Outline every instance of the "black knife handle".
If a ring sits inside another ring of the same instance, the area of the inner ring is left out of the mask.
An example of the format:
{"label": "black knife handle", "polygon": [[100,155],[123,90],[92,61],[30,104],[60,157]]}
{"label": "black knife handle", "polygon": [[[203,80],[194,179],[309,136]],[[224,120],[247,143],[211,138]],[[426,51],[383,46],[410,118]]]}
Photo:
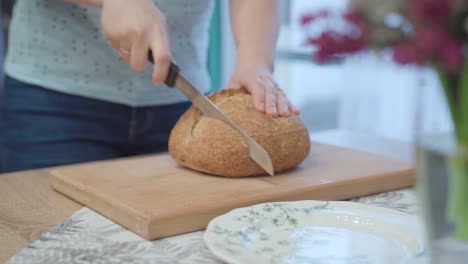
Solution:
{"label": "black knife handle", "polygon": [[[176,79],[180,71],[180,68],[173,62],[171,62],[166,80],[163,82],[169,87],[174,87]],[[151,50],[148,53],[148,59],[153,65],[154,63],[153,54]]]}

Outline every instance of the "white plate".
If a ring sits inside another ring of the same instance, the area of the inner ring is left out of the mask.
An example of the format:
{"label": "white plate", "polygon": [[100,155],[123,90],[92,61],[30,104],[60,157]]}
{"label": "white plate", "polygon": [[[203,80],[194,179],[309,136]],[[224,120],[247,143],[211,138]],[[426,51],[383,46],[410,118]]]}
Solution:
{"label": "white plate", "polygon": [[404,263],[414,256],[421,254],[423,250],[421,226],[415,216],[388,209],[349,202],[297,201],[260,204],[249,207],[236,209],[226,214],[213,219],[209,224],[204,235],[205,242],[211,251],[221,259],[230,263],[287,263],[368,264],[373,263],[388,264]]}

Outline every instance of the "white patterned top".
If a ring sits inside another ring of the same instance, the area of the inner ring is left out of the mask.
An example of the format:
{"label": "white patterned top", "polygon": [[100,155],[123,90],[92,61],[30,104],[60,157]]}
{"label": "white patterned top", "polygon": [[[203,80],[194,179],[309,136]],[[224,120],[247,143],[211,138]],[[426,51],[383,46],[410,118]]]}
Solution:
{"label": "white patterned top", "polygon": [[[8,75],[23,81],[65,93],[134,106],[160,105],[185,101],[185,97],[176,89],[171,89],[163,85],[156,90],[151,81],[152,65],[148,64],[146,70],[142,73],[135,72],[124,62],[112,48],[101,31],[99,9],[72,4],[62,0],[18,0],[14,10],[14,14],[10,30],[9,46],[5,68]],[[166,16],[171,47],[174,58],[186,76],[204,92],[208,92],[210,82],[207,67],[207,55],[210,19],[213,8],[213,0],[153,0]]]}

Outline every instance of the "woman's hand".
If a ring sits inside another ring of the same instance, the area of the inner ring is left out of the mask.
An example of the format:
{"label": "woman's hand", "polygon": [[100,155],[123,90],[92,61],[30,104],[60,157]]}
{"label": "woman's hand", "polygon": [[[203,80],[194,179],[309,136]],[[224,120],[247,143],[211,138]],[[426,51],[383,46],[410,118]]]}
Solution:
{"label": "woman's hand", "polygon": [[157,6],[155,6],[151,0],[102,0],[102,27],[105,35],[124,61],[131,65],[132,68],[137,71],[143,71],[148,61],[148,50],[152,50],[154,58],[153,82],[157,85],[162,84],[166,79],[172,58],[170,47],[166,31],[166,22],[164,16]]}
{"label": "woman's hand", "polygon": [[230,0],[231,22],[237,49],[237,69],[230,81],[228,88],[245,88],[252,94],[255,107],[260,111],[265,112],[271,116],[287,116],[291,113],[298,114],[299,110],[289,102],[286,96],[276,83],[272,75],[272,71],[274,63],[276,43],[278,39],[280,10],[279,0]]}
{"label": "woman's hand", "polygon": [[299,114],[299,110],[289,102],[288,98],[275,81],[272,73],[268,66],[238,66],[227,87],[229,89],[237,89],[244,88],[252,95],[256,109],[262,112],[265,112],[269,115],[275,117],[281,116],[282,117],[287,117],[290,113]]}

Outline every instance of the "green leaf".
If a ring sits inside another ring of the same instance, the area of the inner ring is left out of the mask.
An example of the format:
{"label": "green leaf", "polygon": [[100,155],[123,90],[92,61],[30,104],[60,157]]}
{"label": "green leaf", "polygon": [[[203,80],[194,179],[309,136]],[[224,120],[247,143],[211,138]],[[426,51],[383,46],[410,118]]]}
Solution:
{"label": "green leaf", "polygon": [[315,208],[313,209],[320,210],[328,209],[329,203],[327,202],[321,205],[317,205],[313,207]]}
{"label": "green leaf", "polygon": [[270,238],[270,237],[267,233],[261,232],[260,235],[259,239],[263,241],[269,240]]}
{"label": "green leaf", "polygon": [[459,127],[459,132],[457,135],[458,140],[458,144],[462,145],[467,146],[468,142],[468,64],[466,61],[461,74],[460,85],[459,89],[461,97],[459,102],[460,102],[458,107],[459,115],[456,121],[457,122],[456,126]]}
{"label": "green leaf", "polygon": [[461,239],[468,240],[468,158],[465,156],[455,156],[457,155],[451,157],[450,162],[450,181],[449,204],[449,216],[452,221],[454,221],[456,227],[455,232],[455,236]]}
{"label": "green leaf", "polygon": [[459,132],[458,115],[456,97],[454,84],[450,79],[446,70],[441,67],[437,65],[435,67],[439,77],[439,79],[443,88],[446,100],[449,107],[450,112],[455,129],[457,137],[461,133]]}
{"label": "green leaf", "polygon": [[298,224],[298,223],[297,219],[293,218],[291,218],[287,219],[289,220],[289,224],[294,226]]}

